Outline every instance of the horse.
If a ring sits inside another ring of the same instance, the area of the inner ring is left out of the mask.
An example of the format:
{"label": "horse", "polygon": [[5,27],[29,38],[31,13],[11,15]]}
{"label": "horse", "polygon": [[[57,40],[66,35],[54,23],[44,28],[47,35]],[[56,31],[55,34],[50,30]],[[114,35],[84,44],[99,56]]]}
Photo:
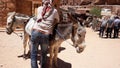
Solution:
{"label": "horse", "polygon": [[6,27],[6,32],[9,36],[10,35],[13,33],[18,34],[14,32],[16,29],[17,28],[23,28],[24,33],[23,38],[23,44],[24,52],[23,56],[25,59],[26,51],[26,46],[28,45],[27,41],[29,40],[29,36],[26,32],[25,29],[25,25],[26,27],[27,21],[31,18],[27,15],[23,14],[14,12],[10,12],[9,14],[8,12],[8,15]]}

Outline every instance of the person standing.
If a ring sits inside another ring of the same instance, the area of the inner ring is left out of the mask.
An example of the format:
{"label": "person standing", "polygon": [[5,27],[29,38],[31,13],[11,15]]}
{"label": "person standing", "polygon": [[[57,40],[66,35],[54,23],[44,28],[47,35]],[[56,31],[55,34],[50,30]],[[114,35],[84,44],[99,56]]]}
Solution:
{"label": "person standing", "polygon": [[111,38],[112,37],[113,25],[112,26],[114,19],[112,19],[110,18],[107,23],[107,31],[105,32],[107,32],[106,36],[107,38],[110,37]]}
{"label": "person standing", "polygon": [[40,65],[41,63],[41,68],[45,68],[46,61],[47,57],[47,53],[48,47],[50,44],[49,40],[50,38],[51,33],[52,35],[53,29],[55,24],[59,22],[59,17],[58,12],[52,5],[53,1],[51,0],[43,0],[42,3],[43,1],[43,5],[39,7],[38,6],[37,16],[37,20],[34,25],[32,30],[31,37],[31,68],[38,68],[37,57],[37,55],[39,44],[41,48],[41,60]]}
{"label": "person standing", "polygon": [[119,34],[119,28],[120,20],[118,16],[116,17],[115,18],[115,19],[113,23],[114,27],[114,33],[113,38],[118,38]]}
{"label": "person standing", "polygon": [[99,37],[103,37],[104,33],[106,30],[107,23],[108,21],[108,17],[106,16],[104,17],[102,18],[104,19],[102,19],[100,28]]}

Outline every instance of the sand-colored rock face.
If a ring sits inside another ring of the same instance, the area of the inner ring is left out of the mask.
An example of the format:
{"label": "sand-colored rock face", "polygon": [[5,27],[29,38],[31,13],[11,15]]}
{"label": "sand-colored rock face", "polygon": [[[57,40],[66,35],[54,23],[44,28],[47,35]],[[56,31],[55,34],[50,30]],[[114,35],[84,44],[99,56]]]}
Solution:
{"label": "sand-colored rock face", "polygon": [[0,0],[0,25],[4,25],[6,21],[7,15],[8,12],[15,11],[16,6],[14,5],[16,4],[15,0]]}
{"label": "sand-colored rock face", "polygon": [[[37,1],[40,2],[43,0],[0,0],[0,26],[3,25],[5,25],[7,16],[8,11],[9,12],[16,11],[17,12],[29,15],[32,15],[33,11],[32,13],[33,9],[33,1]],[[59,4],[60,6],[62,2],[63,4],[63,2],[67,5],[87,5],[91,4],[100,5],[106,5],[104,4],[109,5],[120,5],[120,0],[54,0],[54,2],[58,3],[56,4],[58,8]]]}

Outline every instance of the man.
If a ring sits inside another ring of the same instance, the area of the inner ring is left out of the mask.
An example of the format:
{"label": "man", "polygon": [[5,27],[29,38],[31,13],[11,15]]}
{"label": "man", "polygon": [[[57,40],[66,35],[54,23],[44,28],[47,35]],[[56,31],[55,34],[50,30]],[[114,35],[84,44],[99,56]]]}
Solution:
{"label": "man", "polygon": [[113,23],[114,27],[114,37],[112,38],[118,38],[119,34],[119,28],[120,20],[118,16],[116,17],[115,18],[115,19]]}
{"label": "man", "polygon": [[106,25],[107,27],[108,17],[106,16],[104,17],[102,18],[104,19],[102,19],[100,28],[99,37],[103,37],[104,33],[105,31],[106,33]]}
{"label": "man", "polygon": [[46,61],[47,57],[47,51],[49,44],[49,36],[52,34],[54,26],[58,21],[59,23],[59,16],[57,11],[52,5],[52,1],[50,0],[46,0],[42,1],[43,3],[43,5],[39,7],[38,6],[38,11],[37,20],[33,27],[33,29],[31,35],[31,68],[38,68],[37,61],[37,55],[38,47],[40,44],[41,50],[41,63],[40,61],[41,65],[41,68],[45,68]]}
{"label": "man", "polygon": [[107,23],[107,33],[106,37],[108,38],[109,36],[111,39],[112,35],[113,26],[112,26],[114,19],[110,18]]}

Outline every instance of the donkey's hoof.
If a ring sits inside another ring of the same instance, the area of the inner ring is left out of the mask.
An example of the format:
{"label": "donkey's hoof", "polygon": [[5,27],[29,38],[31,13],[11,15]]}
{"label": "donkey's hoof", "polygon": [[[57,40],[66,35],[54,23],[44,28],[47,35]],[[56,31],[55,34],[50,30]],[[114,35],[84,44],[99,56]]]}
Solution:
{"label": "donkey's hoof", "polygon": [[56,63],[54,63],[54,68],[58,68],[58,64]]}

